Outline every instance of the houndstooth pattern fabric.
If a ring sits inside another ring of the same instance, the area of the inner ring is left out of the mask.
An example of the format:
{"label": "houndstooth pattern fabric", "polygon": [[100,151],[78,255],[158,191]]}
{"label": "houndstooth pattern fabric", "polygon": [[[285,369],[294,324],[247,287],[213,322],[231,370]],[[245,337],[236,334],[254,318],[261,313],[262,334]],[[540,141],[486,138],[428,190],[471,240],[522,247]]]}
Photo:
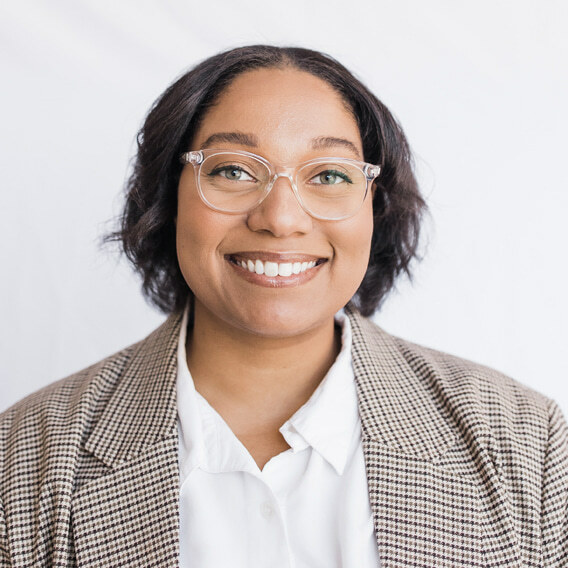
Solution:
{"label": "houndstooth pattern fabric", "polygon": [[[382,568],[498,567],[568,567],[568,437],[566,425],[555,403],[490,369],[391,337],[351,309],[347,310],[353,330],[353,363],[357,384],[369,493]],[[179,483],[175,392],[177,340],[181,316],[175,313],[148,338],[85,370],[39,391],[0,415],[0,567],[177,567],[179,544]]]}

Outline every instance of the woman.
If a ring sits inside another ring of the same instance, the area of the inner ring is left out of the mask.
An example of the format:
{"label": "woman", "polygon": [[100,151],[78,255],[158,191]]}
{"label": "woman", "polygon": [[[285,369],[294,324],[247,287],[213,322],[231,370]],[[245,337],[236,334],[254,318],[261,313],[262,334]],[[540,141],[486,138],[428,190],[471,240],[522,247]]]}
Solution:
{"label": "woman", "polygon": [[555,403],[492,370],[391,337],[367,320],[415,256],[423,202],[416,185],[406,138],[387,109],[351,74],[331,58],[310,50],[252,46],[215,55],[179,79],[155,103],[140,134],[137,161],[129,185],[121,229],[115,235],[142,276],[145,294],[171,317],[147,339],[26,399],[2,415],[0,553],[1,566],[325,566],[565,566],[568,561],[568,459],[566,426]]}

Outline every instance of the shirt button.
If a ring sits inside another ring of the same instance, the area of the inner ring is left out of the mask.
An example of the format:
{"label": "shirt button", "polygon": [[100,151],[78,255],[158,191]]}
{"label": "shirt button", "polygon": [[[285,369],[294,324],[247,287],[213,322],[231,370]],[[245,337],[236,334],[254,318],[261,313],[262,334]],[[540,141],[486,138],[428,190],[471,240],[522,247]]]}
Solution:
{"label": "shirt button", "polygon": [[265,502],[261,504],[260,509],[261,514],[264,518],[269,519],[273,514],[273,509],[272,505],[268,502]]}

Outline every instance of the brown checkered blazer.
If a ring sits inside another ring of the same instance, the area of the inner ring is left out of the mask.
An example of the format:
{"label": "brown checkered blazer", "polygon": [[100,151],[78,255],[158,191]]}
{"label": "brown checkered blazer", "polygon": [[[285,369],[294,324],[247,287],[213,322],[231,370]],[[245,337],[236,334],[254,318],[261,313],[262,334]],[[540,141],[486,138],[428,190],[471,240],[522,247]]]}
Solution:
{"label": "brown checkered blazer", "polygon": [[[568,567],[568,438],[566,426],[554,402],[487,368],[405,342],[387,334],[355,312],[349,311],[353,332],[353,362],[357,384],[369,493],[382,567]],[[33,395],[0,415],[0,567],[78,566],[117,567],[177,566],[179,484],[176,415],[176,355],[180,316],[175,314],[145,340]]]}

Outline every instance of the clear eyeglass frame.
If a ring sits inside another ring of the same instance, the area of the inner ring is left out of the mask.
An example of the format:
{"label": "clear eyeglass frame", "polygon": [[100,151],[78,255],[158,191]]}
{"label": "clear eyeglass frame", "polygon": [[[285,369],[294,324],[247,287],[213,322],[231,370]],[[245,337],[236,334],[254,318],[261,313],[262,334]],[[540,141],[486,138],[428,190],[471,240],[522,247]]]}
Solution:
{"label": "clear eyeglass frame", "polygon": [[[240,150],[214,149],[204,149],[182,153],[179,159],[182,164],[188,164],[193,165],[198,193],[202,201],[210,208],[216,211],[229,214],[241,214],[252,210],[262,203],[269,194],[278,178],[283,177],[288,178],[293,192],[299,204],[304,211],[314,218],[328,221],[343,220],[354,216],[360,209],[366,197],[370,186],[380,173],[381,166],[348,158],[336,157],[321,157],[301,163],[294,167],[281,167],[277,168],[265,158],[256,154]],[[201,182],[202,176],[202,168],[207,158],[224,154],[238,155],[256,160],[265,166],[269,173],[269,179],[261,186],[258,197],[252,204],[240,209],[224,209],[210,202],[207,198]],[[346,214],[337,216],[321,215],[311,210],[306,204],[300,193],[297,183],[297,175],[299,171],[312,165],[325,164],[330,163],[354,166],[361,171],[364,176],[365,184],[360,196],[360,203]]]}

